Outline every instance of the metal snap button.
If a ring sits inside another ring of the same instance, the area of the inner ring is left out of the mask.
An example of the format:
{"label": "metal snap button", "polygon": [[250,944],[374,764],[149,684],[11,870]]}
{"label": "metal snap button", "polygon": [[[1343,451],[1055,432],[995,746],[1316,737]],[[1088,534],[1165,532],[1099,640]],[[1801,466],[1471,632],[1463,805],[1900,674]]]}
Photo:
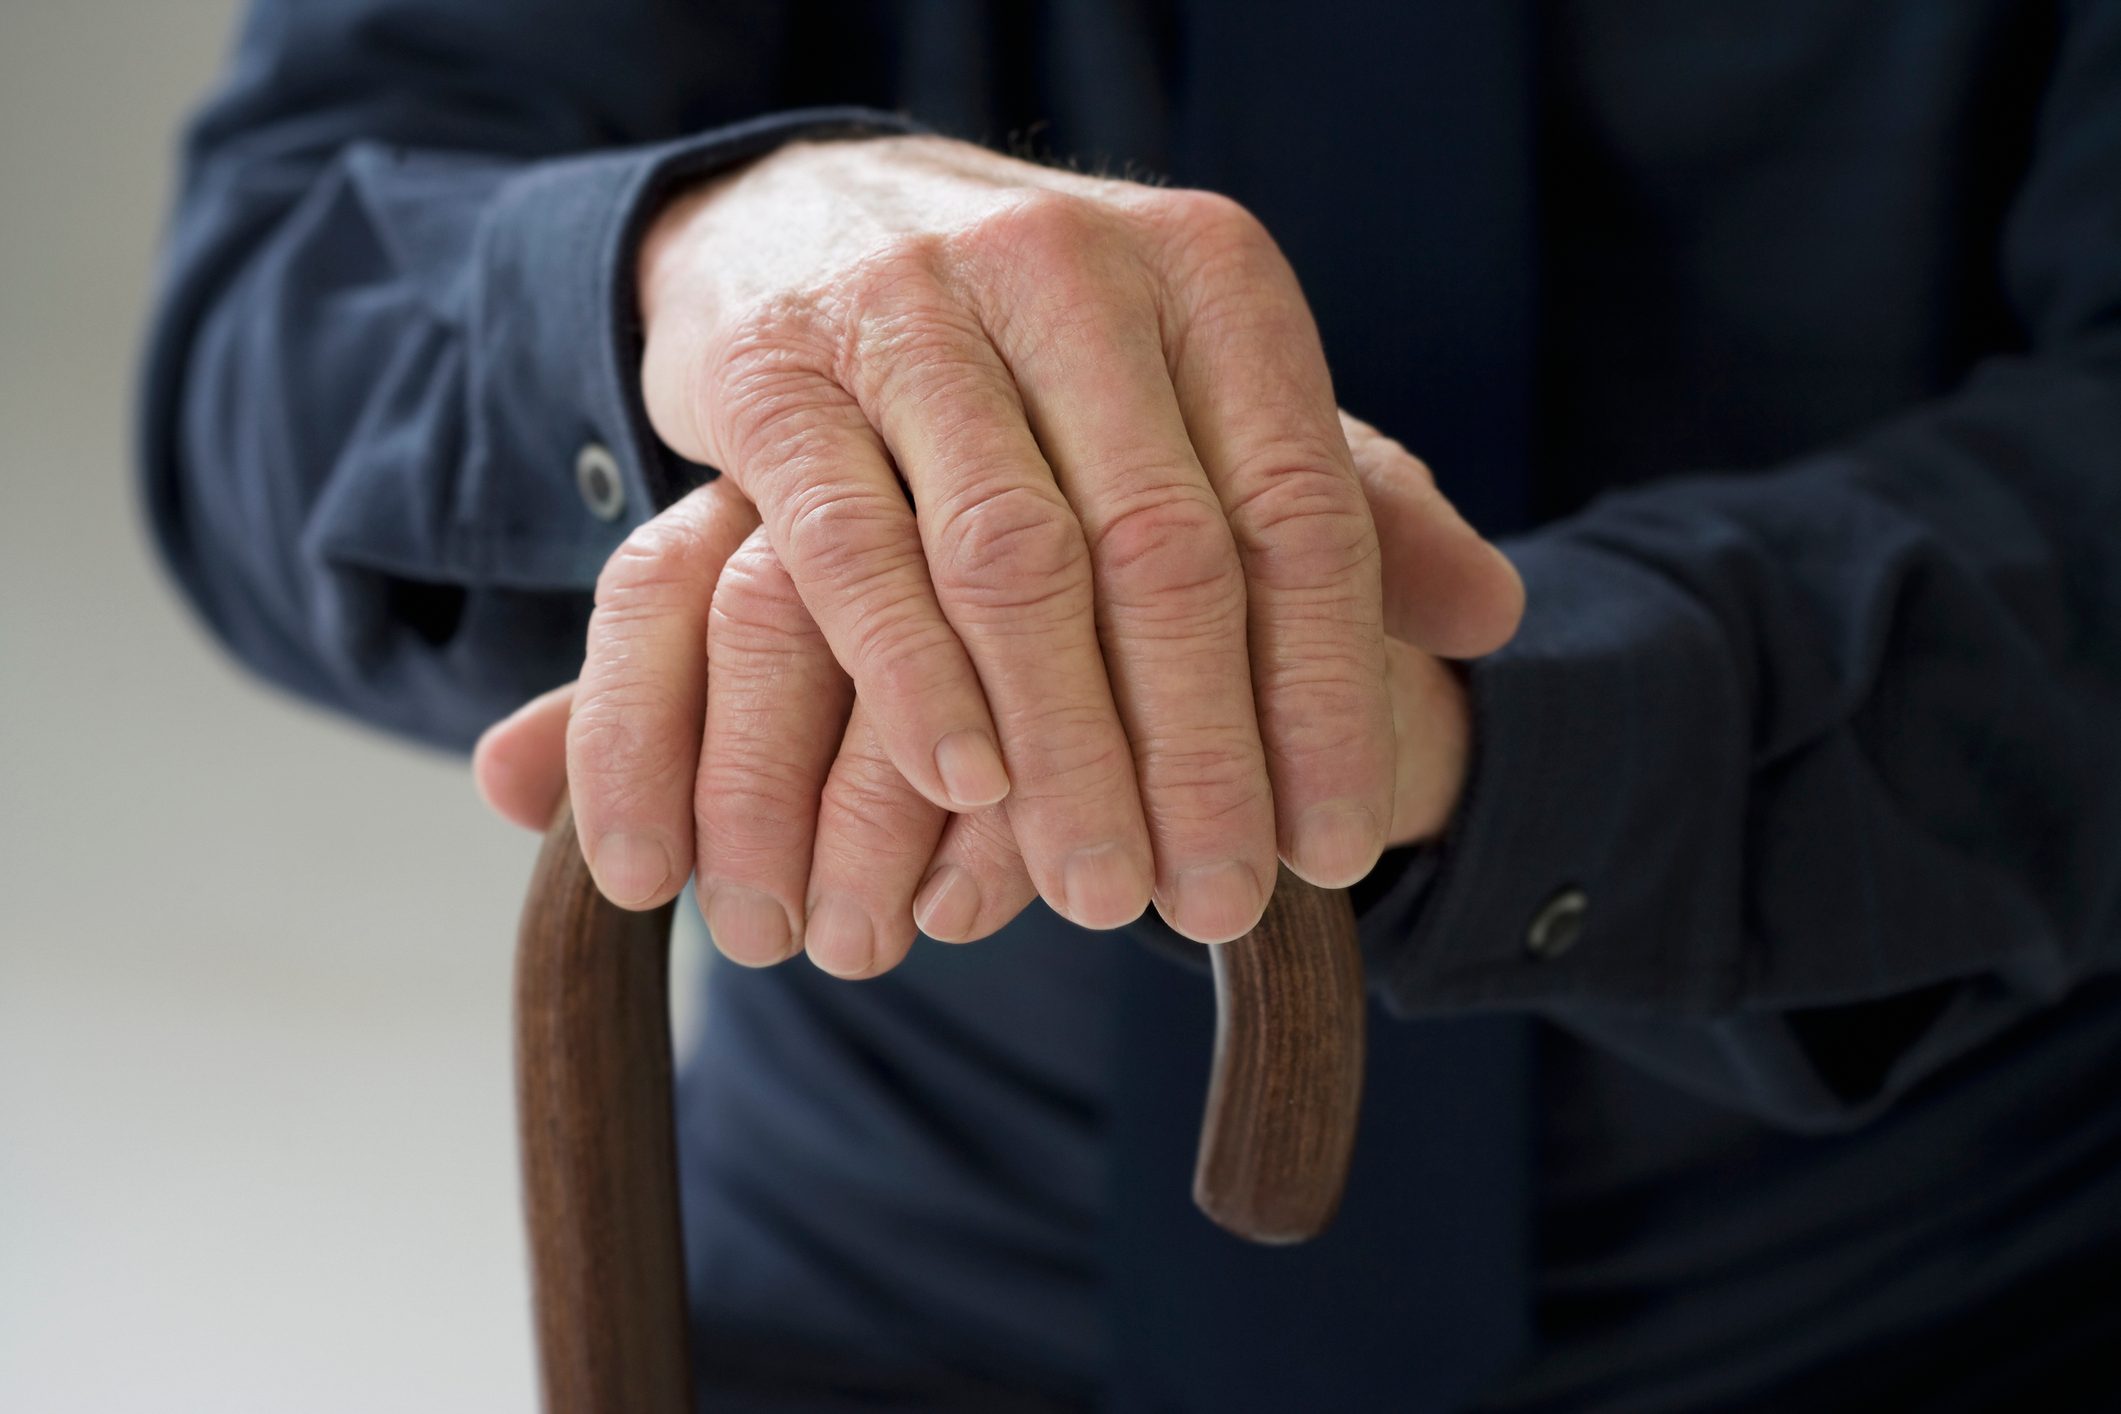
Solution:
{"label": "metal snap button", "polygon": [[1530,955],[1542,960],[1554,959],[1569,951],[1580,937],[1588,907],[1588,897],[1582,889],[1571,886],[1559,890],[1541,907],[1527,931],[1525,945]]}
{"label": "metal snap button", "polygon": [[609,450],[600,443],[589,442],[579,450],[575,464],[577,488],[587,508],[600,520],[608,522],[617,520],[626,508],[626,489],[618,462]]}

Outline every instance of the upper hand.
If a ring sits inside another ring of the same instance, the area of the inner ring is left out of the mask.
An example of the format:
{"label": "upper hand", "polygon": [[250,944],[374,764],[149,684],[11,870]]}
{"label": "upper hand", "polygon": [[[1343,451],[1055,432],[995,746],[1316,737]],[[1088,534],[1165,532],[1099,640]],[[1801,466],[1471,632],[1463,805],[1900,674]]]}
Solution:
{"label": "upper hand", "polygon": [[[1127,922],[1150,901],[1193,938],[1231,938],[1257,920],[1281,857],[1312,881],[1345,885],[1372,867],[1390,826],[1393,736],[1386,692],[1376,534],[1348,455],[1314,325],[1292,272],[1260,224],[1227,198],[1058,172],[940,138],[793,145],[676,201],[656,221],[639,258],[646,405],[658,434],[682,456],[721,468],[759,511],[767,543],[855,689],[882,755],[932,805],[964,814],[1001,801],[1037,891],[1062,914],[1090,928]],[[635,547],[617,558],[600,589],[599,634],[624,681],[583,699],[571,735],[578,823],[600,884],[614,900],[645,907],[674,893],[696,856],[710,921],[741,950],[766,952],[805,931],[801,878],[731,865],[756,854],[761,798],[720,788],[694,802],[672,750],[640,751],[699,718],[697,643],[719,658],[748,626],[705,612],[706,581],[688,576],[696,617],[681,634],[648,624],[679,588],[656,553]],[[734,784],[743,724],[712,700],[699,779]],[[800,710],[826,738],[846,703],[844,691],[818,681]]]}

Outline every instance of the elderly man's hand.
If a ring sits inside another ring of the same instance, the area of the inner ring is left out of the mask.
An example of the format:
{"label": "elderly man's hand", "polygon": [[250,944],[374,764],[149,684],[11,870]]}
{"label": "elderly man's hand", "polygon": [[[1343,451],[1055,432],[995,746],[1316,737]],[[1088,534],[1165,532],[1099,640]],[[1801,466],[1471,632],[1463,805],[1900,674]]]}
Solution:
{"label": "elderly man's hand", "polygon": [[[706,694],[704,738],[698,711],[681,733],[636,736],[633,746],[688,792],[697,810],[700,873],[759,891],[777,916],[806,921],[759,948],[750,934],[717,932],[717,942],[738,962],[778,962],[802,945],[822,968],[845,977],[875,976],[903,958],[918,924],[933,936],[958,942],[990,934],[1014,917],[1033,896],[1032,882],[1006,815],[997,806],[951,817],[913,788],[888,759],[865,702],[850,701],[851,689],[749,506],[727,481],[695,493],[650,524],[629,552],[671,568],[673,583],[711,582],[713,690]],[[1425,840],[1443,828],[1460,792],[1468,744],[1467,706],[1456,673],[1428,650],[1463,657],[1499,646],[1515,627],[1523,595],[1512,569],[1453,513],[1420,463],[1374,430],[1347,418],[1347,439],[1382,542],[1389,692],[1397,739],[1396,769],[1390,780],[1391,843]],[[569,772],[566,745],[571,704],[631,721],[641,714],[629,646],[641,629],[598,612],[583,679],[536,700],[485,735],[476,757],[478,784],[502,815],[542,829]],[[683,606],[650,617],[692,621]]]}
{"label": "elderly man's hand", "polygon": [[[1372,867],[1389,827],[1392,734],[1385,688],[1375,533],[1353,474],[1313,321],[1290,269],[1260,224],[1227,198],[1055,171],[938,137],[795,144],[676,200],[655,221],[638,259],[646,404],[657,433],[682,456],[721,468],[759,510],[768,541],[860,697],[883,752],[927,801],[959,813],[1001,802],[1040,895],[1077,924],[1111,928],[1155,901],[1178,929],[1203,940],[1240,934],[1260,914],[1279,854],[1308,879],[1344,885]],[[680,888],[694,854],[694,804],[667,751],[639,749],[677,732],[699,702],[698,628],[666,614],[674,599],[709,593],[651,537],[614,562],[601,596],[606,640],[628,632],[628,681],[579,704],[570,742],[578,822],[599,883],[616,902],[646,907]],[[710,848],[699,876],[708,914],[725,941],[762,956],[804,932],[805,916],[773,904],[795,881],[739,880]],[[744,838],[756,793],[735,789],[698,805],[701,841]],[[802,709],[827,722],[837,706],[822,692]]]}

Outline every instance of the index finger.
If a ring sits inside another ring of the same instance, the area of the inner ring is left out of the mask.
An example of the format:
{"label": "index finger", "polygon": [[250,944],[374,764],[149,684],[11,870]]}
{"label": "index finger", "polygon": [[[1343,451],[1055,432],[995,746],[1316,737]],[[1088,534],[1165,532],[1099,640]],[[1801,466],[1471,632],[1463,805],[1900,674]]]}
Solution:
{"label": "index finger", "polygon": [[691,786],[697,762],[706,687],[706,632],[711,595],[725,563],[757,521],[754,511],[734,487],[718,481],[699,488],[632,533],[599,575],[583,667],[566,727],[566,767],[580,843],[601,891],[619,906],[643,910],[666,902],[684,887],[693,854]]}

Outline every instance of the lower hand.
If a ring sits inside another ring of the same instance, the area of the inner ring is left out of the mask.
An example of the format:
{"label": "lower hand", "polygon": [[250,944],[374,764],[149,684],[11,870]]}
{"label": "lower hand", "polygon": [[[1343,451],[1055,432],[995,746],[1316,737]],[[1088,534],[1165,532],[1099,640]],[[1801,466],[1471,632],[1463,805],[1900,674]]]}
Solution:
{"label": "lower hand", "polygon": [[[720,930],[716,941],[735,961],[764,966],[803,950],[828,973],[872,977],[899,962],[919,928],[947,942],[986,937],[1015,917],[1037,892],[1005,812],[997,806],[951,816],[900,775],[748,505],[728,482],[714,482],[647,524],[620,553],[627,582],[668,586],[667,597],[593,628],[583,679],[540,697],[484,735],[475,756],[476,778],[487,799],[503,816],[536,830],[548,823],[572,763],[576,800],[591,795],[619,830],[635,811],[666,820],[673,795],[692,814],[702,891],[729,886],[764,900],[753,929]],[[1397,744],[1389,843],[1432,839],[1448,822],[1463,784],[1471,732],[1464,690],[1447,657],[1472,657],[1506,642],[1523,607],[1515,571],[1449,509],[1422,463],[1363,423],[1343,417],[1344,431],[1383,546],[1388,693]],[[708,643],[715,684],[702,709],[641,711],[638,642],[644,632],[675,645]],[[602,752],[568,755],[569,717],[583,715],[631,727],[625,774],[616,779],[597,771]]]}

